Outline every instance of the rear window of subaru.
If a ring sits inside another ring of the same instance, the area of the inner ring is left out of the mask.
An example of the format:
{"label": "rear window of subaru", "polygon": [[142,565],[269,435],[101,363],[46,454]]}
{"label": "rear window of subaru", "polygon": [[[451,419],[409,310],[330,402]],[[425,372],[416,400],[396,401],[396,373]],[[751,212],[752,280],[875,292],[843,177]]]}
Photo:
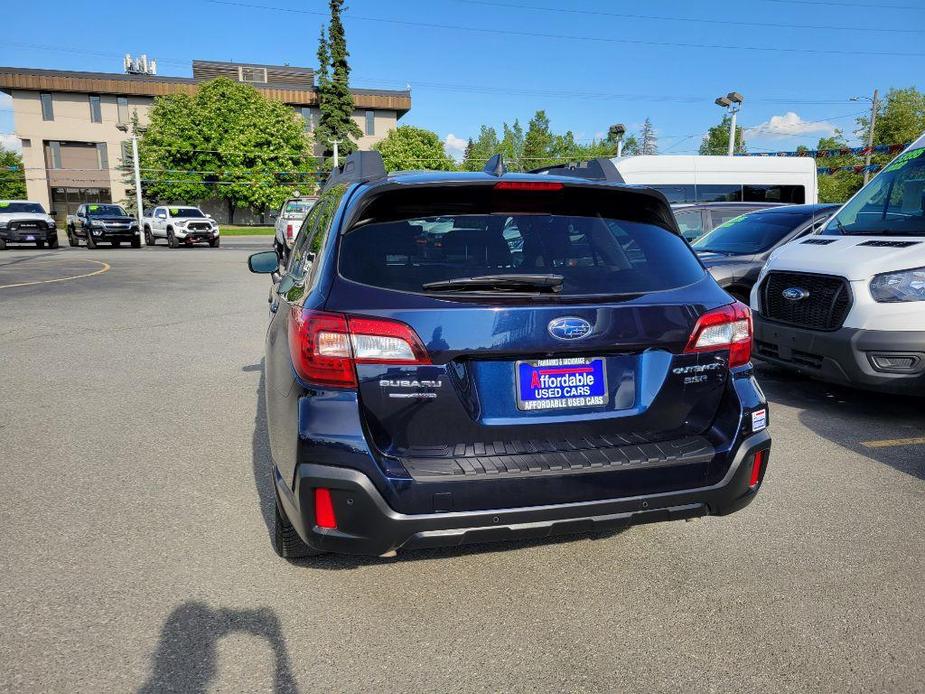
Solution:
{"label": "rear window of subaru", "polygon": [[677,235],[655,224],[596,216],[533,213],[519,214],[448,214],[364,224],[342,236],[339,268],[342,276],[355,282],[398,291],[422,292],[429,283],[488,275],[526,275],[551,274],[563,277],[559,296],[622,295],[674,289],[702,280],[705,272],[683,240]]}

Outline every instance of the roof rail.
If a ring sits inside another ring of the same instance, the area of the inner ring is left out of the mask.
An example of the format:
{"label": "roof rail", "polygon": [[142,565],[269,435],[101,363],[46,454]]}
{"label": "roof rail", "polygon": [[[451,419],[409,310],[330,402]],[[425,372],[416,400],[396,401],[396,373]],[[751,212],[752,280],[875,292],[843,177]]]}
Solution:
{"label": "roof rail", "polygon": [[367,182],[384,178],[388,175],[381,155],[378,151],[357,151],[347,156],[343,164],[339,167],[334,168],[321,189],[320,194],[337,184]]}
{"label": "roof rail", "polygon": [[507,171],[504,163],[502,154],[499,153],[492,156],[488,161],[483,169],[484,173],[494,176],[499,177],[503,176]]}
{"label": "roof rail", "polygon": [[597,158],[589,161],[556,164],[532,170],[528,173],[573,177],[617,183],[625,183],[625,180],[617,169],[612,160],[608,158]]}

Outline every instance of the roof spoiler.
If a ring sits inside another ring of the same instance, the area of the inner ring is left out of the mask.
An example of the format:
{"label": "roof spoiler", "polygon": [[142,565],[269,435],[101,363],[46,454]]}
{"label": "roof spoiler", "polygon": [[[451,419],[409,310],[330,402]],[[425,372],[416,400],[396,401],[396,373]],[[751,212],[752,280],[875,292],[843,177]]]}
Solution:
{"label": "roof spoiler", "polygon": [[335,185],[350,183],[362,183],[385,178],[387,174],[381,154],[376,151],[357,151],[347,156],[342,166],[334,168],[319,193],[323,193]]}
{"label": "roof spoiler", "polygon": [[620,183],[626,182],[610,158],[598,158],[593,160],[571,163],[561,163],[539,168],[529,171],[529,173],[545,175],[552,175],[581,178],[592,180]]}

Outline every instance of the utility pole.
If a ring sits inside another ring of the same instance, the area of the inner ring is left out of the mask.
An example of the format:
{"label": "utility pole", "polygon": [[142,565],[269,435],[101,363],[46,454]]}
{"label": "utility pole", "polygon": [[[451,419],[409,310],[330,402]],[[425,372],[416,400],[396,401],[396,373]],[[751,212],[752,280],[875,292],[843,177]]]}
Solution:
{"label": "utility pole", "polygon": [[739,92],[729,92],[726,96],[717,98],[714,103],[723,108],[727,109],[730,116],[730,129],[728,149],[728,156],[734,156],[735,151],[736,131],[736,117],[738,112],[741,108],[744,98]]}
{"label": "utility pole", "polygon": [[334,139],[330,141],[333,145],[333,151],[334,167],[335,169],[339,167],[339,151],[338,147],[341,141],[341,140]]}
{"label": "utility pole", "polygon": [[143,231],[143,209],[139,158],[138,151],[137,136],[133,131],[132,138],[132,150],[134,173],[134,180],[136,192],[136,214],[141,245],[143,248],[146,244],[145,237]]}
{"label": "utility pole", "polygon": [[874,132],[876,123],[876,118],[878,106],[878,91],[876,88],[873,93],[870,121],[867,144],[867,151],[865,156],[864,185],[868,183],[870,176],[869,169],[871,162]]}

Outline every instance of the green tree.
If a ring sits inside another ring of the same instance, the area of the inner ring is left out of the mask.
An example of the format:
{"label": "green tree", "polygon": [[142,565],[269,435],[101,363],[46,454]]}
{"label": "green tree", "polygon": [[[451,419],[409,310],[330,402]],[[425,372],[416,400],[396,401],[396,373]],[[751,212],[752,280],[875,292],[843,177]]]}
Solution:
{"label": "green tree", "polygon": [[528,124],[528,128],[524,138],[523,153],[523,165],[529,170],[549,165],[555,163],[551,157],[552,142],[553,138],[550,128],[550,122],[544,110],[538,110]]}
{"label": "green tree", "polygon": [[[852,171],[837,171],[833,173],[820,173],[818,177],[818,193],[820,202],[835,203],[844,202],[860,188],[863,182],[862,174],[857,174]],[[818,167],[835,169],[845,166],[856,166],[864,162],[856,156],[848,155],[846,156],[834,156],[818,157],[816,161]],[[817,145],[816,150],[834,150],[849,147],[841,130],[836,130],[833,136],[820,138]]]}
{"label": "green tree", "polygon": [[[650,118],[647,116],[640,130],[640,143],[639,147],[641,155],[653,155],[657,154],[657,136],[653,125]],[[728,135],[728,125],[727,127],[727,137]]]}
{"label": "green tree", "polygon": [[374,145],[373,149],[380,152],[383,158],[386,170],[393,171],[424,169],[449,171],[456,168],[453,160],[445,153],[442,142],[437,134],[428,130],[411,126],[401,126],[389,132],[386,138]]}
{"label": "green tree", "polygon": [[516,119],[511,127],[505,122],[503,125],[503,133],[500,145],[499,150],[503,157],[507,170],[512,171],[521,171],[525,170],[523,159],[524,141],[524,131],[518,120]]}
{"label": "green tree", "polygon": [[203,199],[220,198],[227,201],[231,222],[237,208],[246,207],[261,210],[279,205],[292,190],[315,183],[307,157],[310,147],[302,121],[289,106],[265,98],[255,87],[219,77],[201,85],[195,95],[174,94],[156,98],[152,107],[149,125],[139,143],[143,183],[149,199],[160,202],[190,202]]}
{"label": "green tree", "polygon": [[339,140],[339,154],[345,156],[357,149],[356,140],[362,137],[362,131],[353,119],[354,103],[349,86],[350,67],[348,62],[349,54],[341,16],[344,0],[329,0],[330,16],[326,40],[323,27],[318,49],[319,73],[318,94],[319,104],[319,122],[315,132],[315,138],[327,156],[333,155],[333,140]]}
{"label": "green tree", "polygon": [[[728,154],[728,147],[731,123],[731,118],[728,114],[723,116],[722,122],[715,126],[711,127],[700,145],[699,154],[704,155],[724,155]],[[734,150],[735,154],[743,154],[747,152],[744,136],[744,129],[740,126],[736,126],[736,132]]]}
{"label": "green tree", "polygon": [[23,199],[27,196],[25,181],[25,175],[23,161],[21,155],[11,150],[0,148],[0,199]]}
{"label": "green tree", "polygon": [[[925,131],[925,95],[914,87],[900,89],[891,88],[879,104],[873,141],[875,145],[904,144],[911,142]],[[866,144],[871,119],[865,114],[857,119],[858,126],[857,135]]]}
{"label": "green tree", "polygon": [[485,125],[481,125],[479,136],[473,143],[471,147],[467,146],[467,150],[462,163],[462,169],[468,171],[481,171],[489,158],[500,151],[500,143],[497,133],[494,128]]}

